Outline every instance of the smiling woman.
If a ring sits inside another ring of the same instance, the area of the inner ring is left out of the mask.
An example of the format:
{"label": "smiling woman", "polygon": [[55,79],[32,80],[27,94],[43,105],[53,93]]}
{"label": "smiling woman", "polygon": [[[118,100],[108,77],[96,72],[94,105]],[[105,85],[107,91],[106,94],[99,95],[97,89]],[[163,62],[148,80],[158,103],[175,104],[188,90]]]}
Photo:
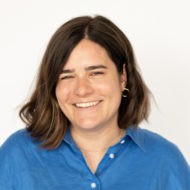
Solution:
{"label": "smiling woman", "polygon": [[[104,17],[100,16],[93,18],[86,16],[72,19],[60,27],[55,33],[49,43],[41,64],[36,89],[31,97],[30,101],[21,109],[20,116],[26,124],[31,136],[43,141],[41,145],[43,148],[53,149],[60,145],[68,127],[72,122],[71,117],[75,117],[78,109],[70,104],[87,103],[90,101],[100,101],[101,110],[100,114],[108,114],[104,109],[118,112],[111,116],[117,117],[116,122],[117,129],[124,129],[134,124],[138,125],[143,120],[148,118],[149,110],[149,91],[142,79],[137,69],[131,44],[127,38],[119,28],[110,21]],[[125,87],[130,90],[127,98],[122,98],[121,94]],[[116,101],[113,97],[119,96]],[[105,93],[110,93],[104,98]],[[89,91],[86,95],[84,91]],[[85,120],[88,121],[88,115]],[[112,103],[112,95],[114,101]]]}
{"label": "smiling woman", "polygon": [[20,109],[20,117],[26,124],[26,129],[20,130],[11,136],[3,145],[0,150],[0,189],[12,190],[61,189],[80,189],[123,190],[127,189],[134,190],[138,189],[145,190],[169,190],[173,189],[184,190],[190,189],[190,169],[182,154],[176,146],[159,135],[143,129],[138,126],[142,121],[148,119],[150,105],[149,100],[151,94],[138,71],[131,44],[123,32],[107,18],[100,16],[92,17],[85,16],[72,19],[61,26],[55,33],[49,43],[43,58],[39,71],[36,87],[28,102]]}

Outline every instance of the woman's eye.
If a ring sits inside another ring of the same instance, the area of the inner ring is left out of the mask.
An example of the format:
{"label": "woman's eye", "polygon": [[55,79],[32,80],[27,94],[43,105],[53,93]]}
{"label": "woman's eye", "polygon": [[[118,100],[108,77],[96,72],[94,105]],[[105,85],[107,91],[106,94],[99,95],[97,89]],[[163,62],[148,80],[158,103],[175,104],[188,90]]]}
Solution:
{"label": "woman's eye", "polygon": [[95,72],[91,73],[91,76],[101,75],[105,73],[102,72]]}
{"label": "woman's eye", "polygon": [[64,80],[69,79],[74,77],[72,76],[65,76],[60,78],[62,79],[60,80]]}

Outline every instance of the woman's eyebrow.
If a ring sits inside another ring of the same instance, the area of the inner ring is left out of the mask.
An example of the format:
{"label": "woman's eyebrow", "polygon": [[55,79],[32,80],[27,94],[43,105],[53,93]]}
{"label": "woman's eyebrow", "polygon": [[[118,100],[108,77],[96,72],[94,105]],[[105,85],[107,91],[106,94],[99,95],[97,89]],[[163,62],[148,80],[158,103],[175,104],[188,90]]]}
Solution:
{"label": "woman's eyebrow", "polygon": [[65,69],[61,71],[61,74],[73,73],[74,71],[74,69]]}
{"label": "woman's eyebrow", "polygon": [[88,71],[88,70],[101,69],[99,68],[107,69],[107,67],[103,65],[94,65],[87,67],[84,69]]}
{"label": "woman's eyebrow", "polygon": [[[103,68],[103,69],[107,69],[107,67],[103,65],[91,65],[93,66],[89,66],[85,68],[86,71],[98,69]],[[73,73],[75,70],[76,69],[66,69],[62,70],[61,74]]]}

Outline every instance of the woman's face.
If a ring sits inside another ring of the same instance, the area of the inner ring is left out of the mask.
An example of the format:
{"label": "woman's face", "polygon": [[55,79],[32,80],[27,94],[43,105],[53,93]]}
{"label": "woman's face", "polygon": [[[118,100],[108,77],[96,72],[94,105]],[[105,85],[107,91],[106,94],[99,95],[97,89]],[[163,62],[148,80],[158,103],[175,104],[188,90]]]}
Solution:
{"label": "woman's face", "polygon": [[109,57],[106,50],[98,44],[86,39],[82,39],[79,43],[73,50],[70,55],[68,60],[65,65],[61,74],[60,74],[56,88],[56,95],[60,108],[71,123],[71,126],[79,129],[88,130],[95,130],[103,127],[116,125],[117,127],[118,110],[121,100],[122,92],[125,87],[126,81],[126,71],[120,76],[115,65]]}

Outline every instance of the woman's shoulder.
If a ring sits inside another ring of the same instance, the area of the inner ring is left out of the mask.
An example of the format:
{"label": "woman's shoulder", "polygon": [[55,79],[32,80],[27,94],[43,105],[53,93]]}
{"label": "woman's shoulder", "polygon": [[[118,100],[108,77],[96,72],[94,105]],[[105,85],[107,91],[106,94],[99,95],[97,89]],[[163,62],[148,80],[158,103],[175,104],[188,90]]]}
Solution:
{"label": "woman's shoulder", "polygon": [[138,128],[138,132],[143,140],[143,144],[145,152],[147,152],[147,153],[158,157],[164,159],[167,163],[167,161],[170,163],[174,163],[178,162],[179,163],[183,163],[183,162],[187,163],[181,151],[177,145],[171,141],[161,135],[157,133],[146,129]]}
{"label": "woman's shoulder", "polygon": [[156,132],[150,131],[150,130],[135,126],[131,126],[128,130],[128,134],[132,137],[133,140],[137,142],[137,144],[141,146],[145,151],[145,149],[149,150],[153,148],[159,148],[161,150],[173,148],[176,149],[176,145],[161,135]]}
{"label": "woman's shoulder", "polygon": [[25,129],[21,129],[17,131],[10,135],[7,139],[2,145],[0,148],[0,153],[3,152],[15,153],[20,151],[21,150],[27,149],[29,146],[33,146],[34,144],[34,139],[30,136],[29,132]]}
{"label": "woman's shoulder", "polygon": [[143,137],[144,148],[148,150],[151,150],[164,151],[162,152],[167,151],[167,152],[169,151],[173,152],[173,151],[175,152],[179,150],[179,149],[176,144],[156,132],[151,131],[147,129],[138,128],[139,132]]}
{"label": "woman's shoulder", "polygon": [[164,183],[163,187],[168,187],[168,189],[187,189],[187,187],[190,187],[190,167],[178,146],[161,135],[155,132],[150,131],[146,129],[138,128],[137,131],[142,140],[145,152],[144,156],[148,159],[150,163],[155,163],[156,169],[157,167],[157,172],[160,173],[160,180]]}
{"label": "woman's shoulder", "polygon": [[23,129],[20,129],[16,131],[9,136],[5,142],[14,142],[12,143],[16,142],[27,141],[31,139],[30,135],[26,128],[21,128]]}

